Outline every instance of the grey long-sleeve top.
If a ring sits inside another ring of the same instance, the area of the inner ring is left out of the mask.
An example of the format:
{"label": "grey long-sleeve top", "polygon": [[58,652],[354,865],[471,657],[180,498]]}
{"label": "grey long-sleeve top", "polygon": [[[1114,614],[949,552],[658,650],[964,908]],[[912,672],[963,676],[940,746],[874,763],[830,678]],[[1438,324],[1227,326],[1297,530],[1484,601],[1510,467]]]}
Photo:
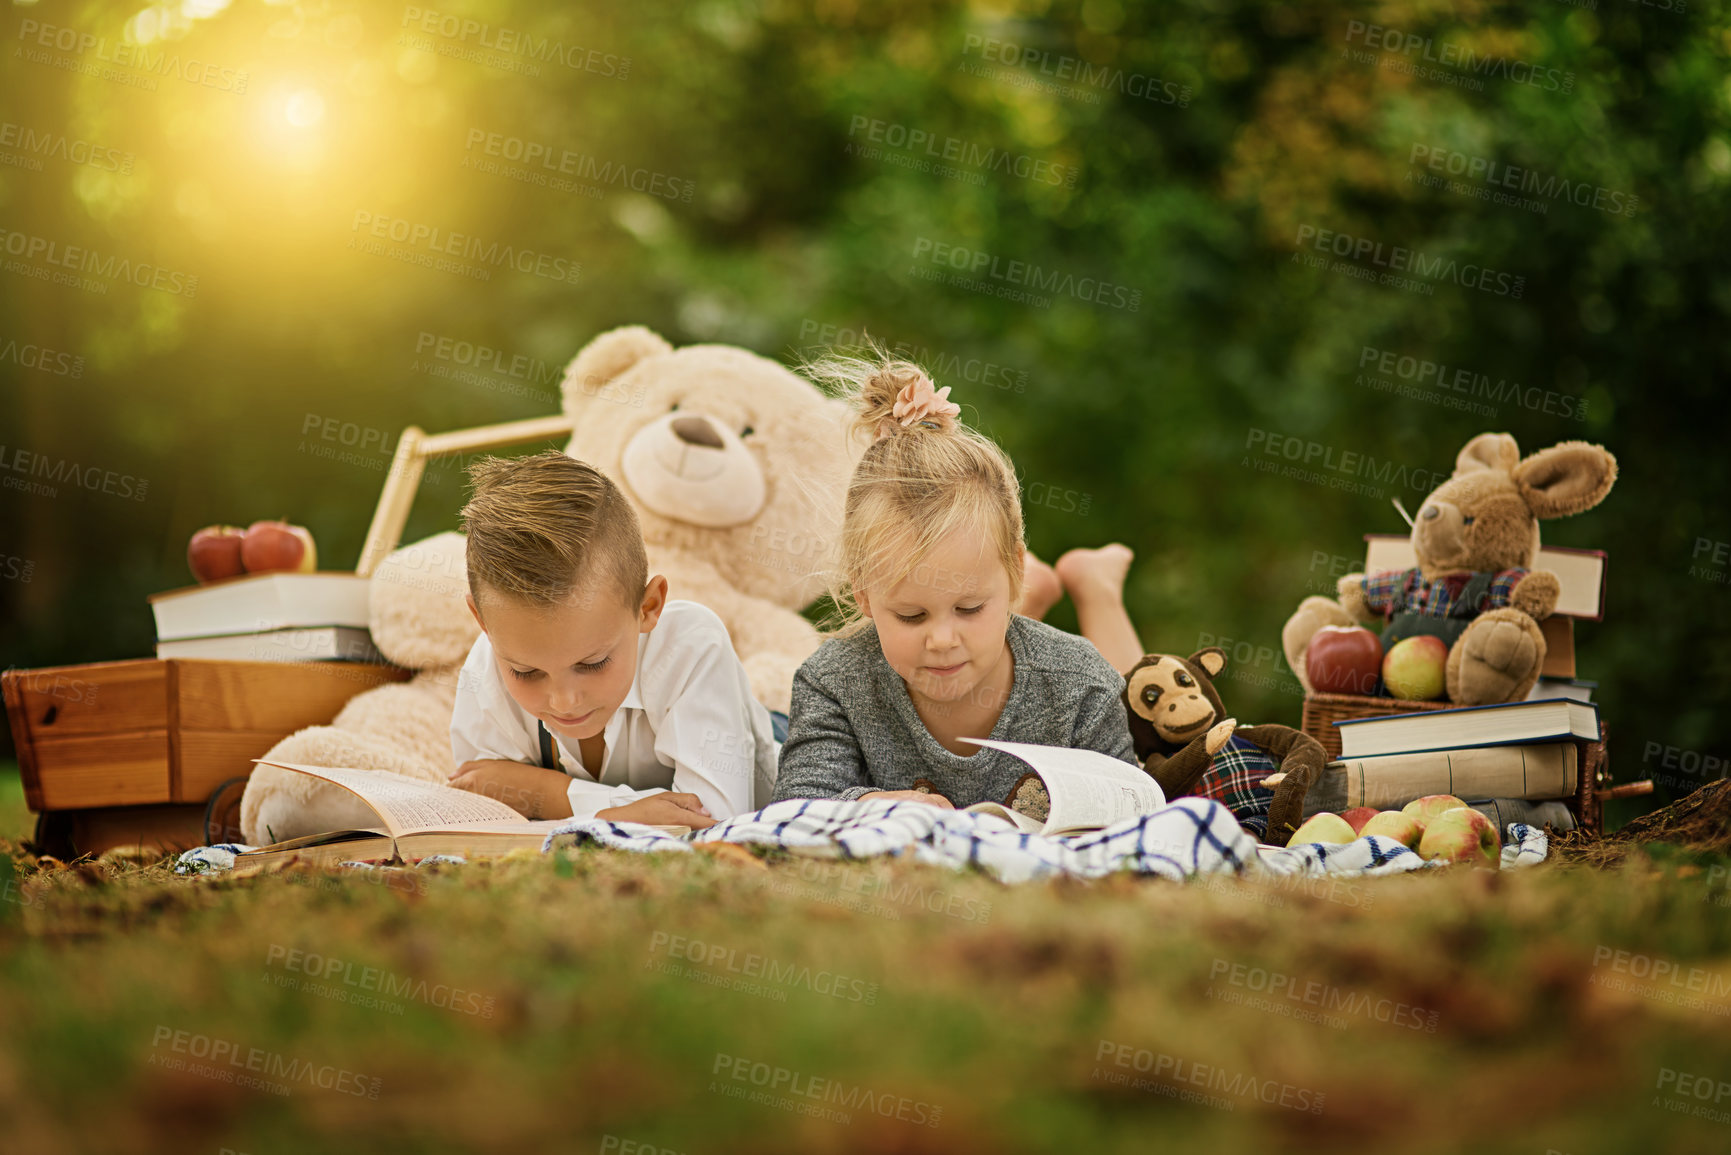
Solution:
{"label": "grey long-sleeve top", "polygon": [[[793,685],[788,735],[780,753],[775,798],[855,798],[874,790],[912,790],[922,778],[959,808],[987,800],[1004,802],[1029,767],[1011,754],[987,748],[965,758],[942,747],[920,720],[905,684],[884,659],[874,625],[851,636],[828,640],[797,671]],[[1006,635],[1014,660],[1012,688],[990,738],[1095,750],[1137,765],[1121,698],[1125,681],[1087,640],[1020,615],[1012,615]]]}

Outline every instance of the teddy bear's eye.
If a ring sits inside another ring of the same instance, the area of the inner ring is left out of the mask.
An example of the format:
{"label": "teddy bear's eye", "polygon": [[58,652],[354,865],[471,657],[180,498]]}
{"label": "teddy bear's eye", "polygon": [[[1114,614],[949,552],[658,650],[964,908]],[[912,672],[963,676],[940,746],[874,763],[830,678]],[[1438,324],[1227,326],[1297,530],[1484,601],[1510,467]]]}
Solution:
{"label": "teddy bear's eye", "polygon": [[1194,685],[1194,680],[1187,672],[1179,671],[1175,676],[1175,680],[1179,686],[1189,687]]}
{"label": "teddy bear's eye", "polygon": [[1469,526],[1473,524],[1475,519],[1473,516],[1465,516],[1462,521],[1463,526]]}
{"label": "teddy bear's eye", "polygon": [[679,402],[673,402],[670,408],[670,412],[677,411],[679,408]]}
{"label": "teddy bear's eye", "polygon": [[1161,688],[1152,685],[1145,688],[1142,692],[1141,697],[1145,704],[1152,706],[1156,703],[1161,695]]}
{"label": "teddy bear's eye", "polygon": [[751,436],[755,431],[753,426],[748,425],[741,430],[740,437],[743,438]]}

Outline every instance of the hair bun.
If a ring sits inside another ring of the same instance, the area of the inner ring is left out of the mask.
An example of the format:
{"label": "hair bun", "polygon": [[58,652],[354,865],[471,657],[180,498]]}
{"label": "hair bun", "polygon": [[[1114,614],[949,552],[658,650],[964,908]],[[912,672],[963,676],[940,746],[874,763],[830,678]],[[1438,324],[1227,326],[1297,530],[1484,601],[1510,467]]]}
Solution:
{"label": "hair bun", "polygon": [[880,420],[878,436],[880,438],[919,426],[929,427],[939,432],[950,432],[955,429],[960,411],[959,405],[947,400],[952,387],[934,389],[933,381],[922,371],[915,369],[912,380],[907,380],[896,393],[888,416]]}
{"label": "hair bun", "polygon": [[936,389],[930,376],[916,363],[891,358],[880,344],[869,339],[864,348],[867,356],[832,355],[802,367],[808,378],[821,387],[827,386],[850,398],[857,414],[852,424],[854,435],[873,443],[894,434],[924,429],[947,433],[959,430],[960,406],[948,399],[950,388]]}

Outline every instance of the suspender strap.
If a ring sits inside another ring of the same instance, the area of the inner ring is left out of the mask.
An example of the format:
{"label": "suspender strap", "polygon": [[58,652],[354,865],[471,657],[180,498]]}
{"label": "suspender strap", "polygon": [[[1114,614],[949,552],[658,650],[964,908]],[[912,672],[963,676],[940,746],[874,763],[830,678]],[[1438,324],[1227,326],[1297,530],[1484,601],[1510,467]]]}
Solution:
{"label": "suspender strap", "polygon": [[1455,618],[1472,618],[1478,616],[1480,604],[1488,594],[1496,576],[1495,572],[1474,572],[1451,605],[1448,616]]}
{"label": "suspender strap", "polygon": [[541,766],[546,769],[559,771],[560,767],[554,751],[552,738],[544,723],[538,720],[538,725]]}

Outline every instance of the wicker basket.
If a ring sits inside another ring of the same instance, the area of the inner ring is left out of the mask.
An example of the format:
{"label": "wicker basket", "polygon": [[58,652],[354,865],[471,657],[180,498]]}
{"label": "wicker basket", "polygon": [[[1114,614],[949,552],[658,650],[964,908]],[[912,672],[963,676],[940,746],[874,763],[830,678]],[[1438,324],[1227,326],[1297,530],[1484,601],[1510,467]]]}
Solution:
{"label": "wicker basket", "polygon": [[1446,701],[1413,700],[1346,694],[1317,693],[1306,696],[1303,703],[1301,729],[1322,744],[1330,759],[1338,759],[1341,755],[1341,742],[1335,722],[1361,719],[1405,713],[1425,712],[1453,708],[1454,704]]}

